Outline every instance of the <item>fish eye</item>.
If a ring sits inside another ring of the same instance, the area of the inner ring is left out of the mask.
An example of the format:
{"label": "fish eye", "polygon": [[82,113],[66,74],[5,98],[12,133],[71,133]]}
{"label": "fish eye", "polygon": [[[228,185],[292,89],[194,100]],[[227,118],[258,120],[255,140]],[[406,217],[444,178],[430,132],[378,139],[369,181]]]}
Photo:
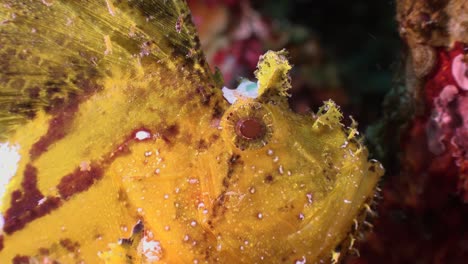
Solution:
{"label": "fish eye", "polygon": [[253,149],[257,149],[267,145],[273,133],[273,125],[271,113],[263,106],[259,102],[245,101],[236,102],[226,113],[222,121],[223,132],[227,139],[233,143],[239,150]]}
{"label": "fish eye", "polygon": [[237,135],[243,137],[247,140],[252,140],[260,138],[264,136],[266,130],[263,122],[262,121],[255,118],[248,118],[244,119],[241,119],[237,121],[235,131]]}

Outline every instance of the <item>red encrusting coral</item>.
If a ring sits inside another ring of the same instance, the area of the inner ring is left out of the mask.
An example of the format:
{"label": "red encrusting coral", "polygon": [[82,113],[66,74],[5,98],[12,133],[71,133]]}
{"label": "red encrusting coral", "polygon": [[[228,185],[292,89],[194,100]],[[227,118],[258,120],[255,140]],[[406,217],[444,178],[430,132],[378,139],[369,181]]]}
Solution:
{"label": "red encrusting coral", "polygon": [[443,88],[448,85],[456,85],[456,82],[453,76],[452,71],[452,63],[454,58],[458,55],[462,54],[464,46],[462,43],[456,43],[452,49],[448,50],[444,48],[438,48],[438,61],[437,65],[430,76],[428,77],[424,87],[425,97],[425,103],[427,104],[428,108],[432,108],[434,99],[438,97]]}
{"label": "red encrusting coral", "polygon": [[[468,93],[460,82],[460,78],[468,80],[465,71],[463,76],[454,76],[454,72],[458,71],[457,67],[462,67],[464,56],[465,45],[461,43],[456,43],[452,49],[447,51],[441,48],[439,50],[439,62],[433,75],[428,78],[424,87],[426,111],[427,123],[425,124],[428,143],[428,151],[435,155],[432,163],[437,167],[446,167],[444,170],[454,167],[458,172],[458,190],[462,195],[466,203],[468,200],[468,158]],[[462,61],[458,60],[462,57]],[[445,166],[440,166],[445,163]]]}

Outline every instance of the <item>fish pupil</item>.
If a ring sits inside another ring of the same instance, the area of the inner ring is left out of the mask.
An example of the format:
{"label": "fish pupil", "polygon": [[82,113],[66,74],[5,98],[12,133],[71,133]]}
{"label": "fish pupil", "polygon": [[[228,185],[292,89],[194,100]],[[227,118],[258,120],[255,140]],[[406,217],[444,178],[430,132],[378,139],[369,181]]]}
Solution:
{"label": "fish pupil", "polygon": [[247,119],[242,119],[237,122],[236,127],[236,133],[243,138],[253,140],[251,139],[256,139],[260,138],[264,136],[266,132],[266,130],[262,122],[259,120],[255,118],[245,118]]}

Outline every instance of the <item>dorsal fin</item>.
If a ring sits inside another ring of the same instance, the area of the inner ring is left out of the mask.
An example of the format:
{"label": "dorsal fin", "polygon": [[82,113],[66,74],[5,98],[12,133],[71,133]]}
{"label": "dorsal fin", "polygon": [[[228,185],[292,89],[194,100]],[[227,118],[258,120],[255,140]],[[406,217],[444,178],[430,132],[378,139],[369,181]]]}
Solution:
{"label": "dorsal fin", "polygon": [[117,67],[133,75],[145,70],[145,65],[157,63],[175,74],[182,69],[188,70],[199,80],[211,80],[211,74],[200,48],[198,38],[191,20],[190,12],[184,1],[176,0],[121,1],[109,0],[87,0],[83,1],[47,0],[37,1],[3,0],[0,6],[0,111],[0,140],[25,121],[34,118],[38,111],[53,112],[73,103],[78,97],[98,91],[101,86],[100,81],[104,76],[109,77],[112,68]]}

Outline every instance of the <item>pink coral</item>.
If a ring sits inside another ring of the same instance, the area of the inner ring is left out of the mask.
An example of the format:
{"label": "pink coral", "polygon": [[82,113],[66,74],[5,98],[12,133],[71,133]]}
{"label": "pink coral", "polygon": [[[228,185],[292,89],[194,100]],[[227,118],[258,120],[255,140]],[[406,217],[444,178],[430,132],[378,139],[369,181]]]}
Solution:
{"label": "pink coral", "polygon": [[465,59],[463,54],[460,54],[453,59],[452,66],[452,73],[459,87],[464,90],[468,90],[468,76],[467,78],[468,70],[468,66],[466,62],[464,61]]}
{"label": "pink coral", "polygon": [[426,132],[428,140],[428,147],[431,152],[436,155],[441,155],[446,149],[443,141],[447,139],[447,135],[451,132],[452,123],[454,122],[453,110],[450,106],[457,98],[458,92],[458,88],[453,85],[446,85],[443,89],[439,96],[434,99],[434,108],[431,114],[431,117],[426,128]]}
{"label": "pink coral", "polygon": [[[438,49],[438,64],[434,73],[426,80],[425,89],[426,103],[430,112],[427,113],[426,130],[427,146],[430,153],[434,155],[433,159],[439,161],[431,163],[442,167],[446,166],[454,168],[458,173],[458,190],[462,195],[462,199],[468,203],[468,99],[468,66],[465,60],[466,54],[464,54],[465,46],[461,43],[456,43],[451,50]],[[442,165],[441,162],[447,162],[447,164]]]}

